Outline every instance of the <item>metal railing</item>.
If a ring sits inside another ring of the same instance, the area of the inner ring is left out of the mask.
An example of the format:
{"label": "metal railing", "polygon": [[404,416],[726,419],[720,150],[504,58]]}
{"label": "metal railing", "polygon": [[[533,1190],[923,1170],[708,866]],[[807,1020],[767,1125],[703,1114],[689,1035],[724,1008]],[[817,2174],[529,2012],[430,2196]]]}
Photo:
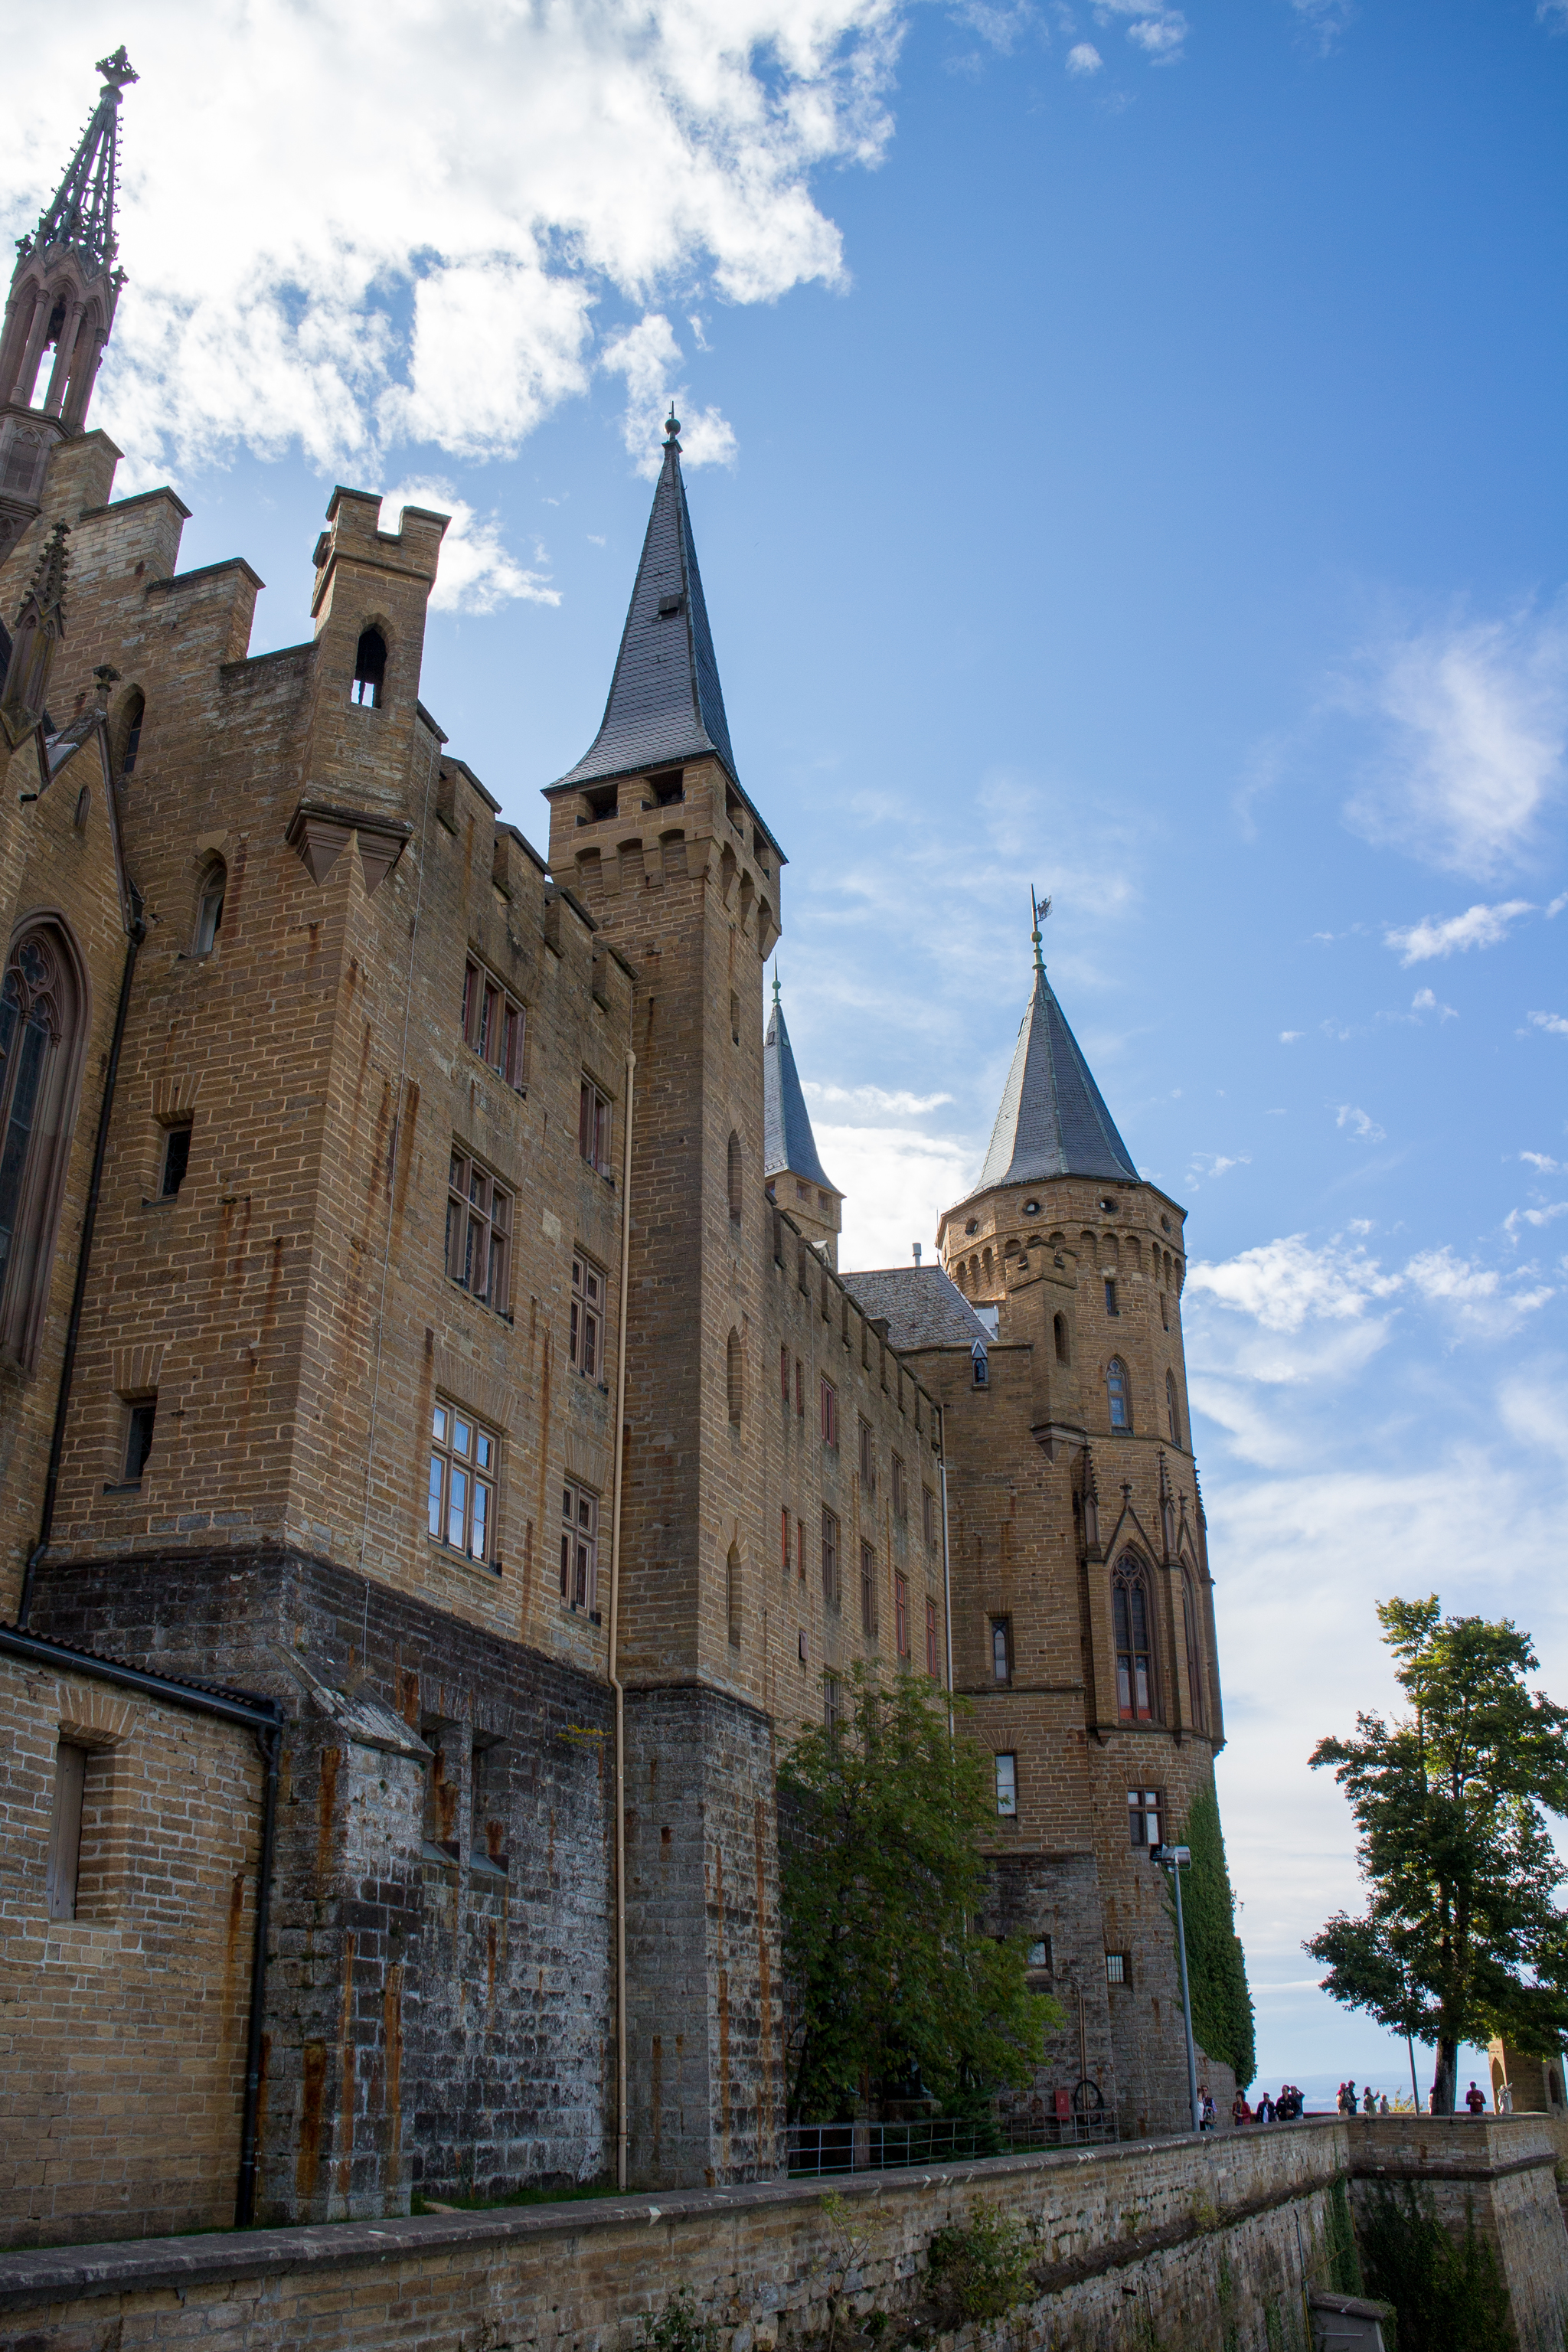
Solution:
{"label": "metal railing", "polygon": [[883,2123],[864,2121],[787,2127],[785,2165],[792,2179],[975,2160],[1037,2148],[1111,2143],[1118,2137],[1113,2112],[1100,2108],[1063,2117],[932,2119]]}

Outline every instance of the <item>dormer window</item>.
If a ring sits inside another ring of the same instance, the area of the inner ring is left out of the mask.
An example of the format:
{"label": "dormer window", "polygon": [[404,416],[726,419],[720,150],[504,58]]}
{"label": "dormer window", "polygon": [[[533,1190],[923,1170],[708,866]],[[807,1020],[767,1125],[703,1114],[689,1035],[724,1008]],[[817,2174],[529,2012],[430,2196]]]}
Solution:
{"label": "dormer window", "polygon": [[685,801],[683,770],[677,769],[654,775],[648,779],[649,787],[653,793],[657,805],[662,807],[679,804]]}
{"label": "dormer window", "polygon": [[355,706],[378,709],[384,701],[387,651],[385,642],[379,629],[371,626],[362,634],[357,646],[351,699]]}
{"label": "dormer window", "polygon": [[658,607],[658,617],[662,620],[677,617],[683,609],[683,597],[679,593],[671,593],[659,596]]}

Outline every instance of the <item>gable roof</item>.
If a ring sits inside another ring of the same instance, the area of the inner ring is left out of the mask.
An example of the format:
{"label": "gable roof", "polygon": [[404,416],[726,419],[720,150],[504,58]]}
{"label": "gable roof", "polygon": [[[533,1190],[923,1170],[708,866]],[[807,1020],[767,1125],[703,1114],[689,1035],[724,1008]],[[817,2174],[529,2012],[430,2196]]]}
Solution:
{"label": "gable roof", "polygon": [[769,1178],[786,1171],[827,1191],[839,1192],[822,1167],[774,982],[774,1000],[763,1042],[764,1117],[763,1143],[764,1176]]}
{"label": "gable roof", "polygon": [[556,785],[584,784],[646,769],[668,767],[717,755],[733,782],[738,781],[680,469],[678,425],[673,417],[602,724],[590,749]]}
{"label": "gable roof", "polygon": [[1138,1181],[1138,1173],[1047,981],[1043,965],[1037,962],[1032,993],[1024,1015],[987,1155],[974,1192],[1002,1185],[1072,1175]]}
{"label": "gable roof", "polygon": [[903,1266],[842,1275],[841,1278],[851,1297],[868,1318],[887,1320],[889,1343],[900,1352],[947,1345],[971,1349],[976,1339],[988,1348],[993,1344],[992,1336],[941,1265]]}

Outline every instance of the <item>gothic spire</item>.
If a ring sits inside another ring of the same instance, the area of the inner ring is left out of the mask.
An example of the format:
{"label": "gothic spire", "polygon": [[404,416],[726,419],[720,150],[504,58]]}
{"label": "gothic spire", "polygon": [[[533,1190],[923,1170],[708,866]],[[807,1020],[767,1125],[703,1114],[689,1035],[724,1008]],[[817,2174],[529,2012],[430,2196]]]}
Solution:
{"label": "gothic spire", "polygon": [[40,217],[35,237],[23,241],[23,258],[56,246],[70,246],[80,257],[84,277],[110,268],[117,254],[114,217],[118,153],[119,110],[122,88],[139,79],[122,46],[95,68],[104,81],[95,109],[57,194]]}
{"label": "gothic spire", "polygon": [[975,1191],[1061,1176],[1080,1176],[1135,1181],[1138,1174],[1047,980],[1040,950],[1041,924],[1050,904],[1047,900],[1035,903],[1033,938],[1036,959],[1033,990],[1023,1020],[987,1155]]}
{"label": "gothic spire", "polygon": [[672,407],[647,530],[601,728],[584,758],[558,781],[561,784],[582,784],[717,755],[733,783],[738,780],[698,564],[680,466],[679,425]]}
{"label": "gothic spire", "polygon": [[831,1192],[838,1190],[822,1169],[781,1005],[775,974],[773,1002],[764,1039],[764,1116],[763,1146],[764,1175],[768,1180],[784,1171]]}

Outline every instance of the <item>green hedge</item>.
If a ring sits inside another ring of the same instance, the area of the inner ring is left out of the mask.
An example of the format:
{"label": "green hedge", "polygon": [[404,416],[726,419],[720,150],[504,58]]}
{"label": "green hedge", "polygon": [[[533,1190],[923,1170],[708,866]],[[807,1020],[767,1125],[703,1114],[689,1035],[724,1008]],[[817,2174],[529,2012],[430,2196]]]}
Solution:
{"label": "green hedge", "polygon": [[1228,1877],[1217,1802],[1211,1786],[1195,1797],[1177,1840],[1191,1849],[1191,1865],[1184,1869],[1182,1889],[1194,2040],[1208,2055],[1229,2065],[1241,2089],[1251,2084],[1256,2071],[1255,2022],[1242,1947],[1234,1927],[1234,1899]]}

